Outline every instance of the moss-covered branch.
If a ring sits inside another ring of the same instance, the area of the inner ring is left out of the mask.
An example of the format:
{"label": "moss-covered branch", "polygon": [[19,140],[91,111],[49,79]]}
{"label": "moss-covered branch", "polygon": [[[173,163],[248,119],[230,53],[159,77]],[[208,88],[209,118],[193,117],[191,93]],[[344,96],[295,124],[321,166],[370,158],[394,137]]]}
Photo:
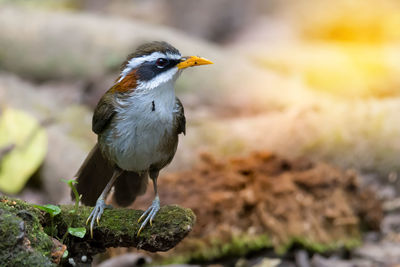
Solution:
{"label": "moss-covered branch", "polygon": [[[178,206],[165,206],[160,209],[152,226],[146,226],[138,238],[137,233],[139,226],[137,221],[143,211],[127,209],[106,209],[100,221],[100,225],[95,227],[92,239],[88,233],[82,238],[67,235],[64,241],[70,257],[77,261],[90,261],[92,256],[103,251],[108,247],[134,247],[149,251],[165,251],[171,249],[191,231],[195,221],[195,214],[189,209],[185,209]],[[5,197],[0,197],[0,220],[4,220],[5,216],[15,222],[14,229],[8,228],[12,224],[4,222],[0,224],[0,244],[14,244],[1,246],[0,262],[15,253],[15,244],[19,244],[21,251],[31,251],[22,257],[30,257],[32,251],[38,251],[38,256],[42,255],[49,260],[49,263],[59,261],[65,248],[57,240],[61,240],[69,227],[84,227],[92,207],[79,207],[78,212],[72,214],[73,205],[60,205],[62,212],[54,218],[54,225],[56,229],[54,238],[44,232],[51,233],[47,230],[51,225],[51,219],[49,215],[37,209],[32,205],[22,201]],[[16,242],[8,240],[1,240],[5,238],[14,238]]]}

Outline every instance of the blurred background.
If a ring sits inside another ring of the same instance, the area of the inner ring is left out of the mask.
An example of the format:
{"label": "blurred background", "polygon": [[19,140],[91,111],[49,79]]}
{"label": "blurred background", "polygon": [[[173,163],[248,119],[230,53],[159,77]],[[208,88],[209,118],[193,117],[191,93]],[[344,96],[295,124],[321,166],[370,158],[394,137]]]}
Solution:
{"label": "blurred background", "polygon": [[[160,176],[161,201],[163,205],[176,203],[195,210],[197,222],[192,234],[173,250],[167,253],[149,254],[131,249],[112,249],[95,259],[95,264],[104,264],[113,259],[115,267],[127,262],[133,266],[142,262],[242,266],[395,266],[400,262],[400,182],[398,178],[400,167],[400,3],[396,0],[281,1],[275,0],[203,0],[113,0],[0,0],[0,192],[35,203],[70,203],[68,187],[60,180],[72,178],[97,138],[91,131],[92,111],[102,94],[111,87],[126,56],[145,41],[166,40],[184,55],[198,55],[212,60],[215,65],[187,70],[177,82],[176,91],[185,106],[187,135],[181,137],[177,153],[171,165]],[[147,195],[134,203],[133,208],[145,208],[151,201],[153,193],[149,188]]]}

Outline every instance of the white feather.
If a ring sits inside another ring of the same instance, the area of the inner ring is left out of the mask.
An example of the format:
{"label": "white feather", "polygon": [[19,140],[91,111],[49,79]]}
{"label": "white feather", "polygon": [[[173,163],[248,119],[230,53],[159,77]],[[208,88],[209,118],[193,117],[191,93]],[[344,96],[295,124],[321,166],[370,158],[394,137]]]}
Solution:
{"label": "white feather", "polygon": [[[161,139],[167,134],[170,134],[173,129],[173,113],[175,105],[175,101],[174,83],[180,72],[176,67],[158,76],[147,82],[140,83],[136,89],[129,97],[118,101],[117,114],[119,122],[107,135],[109,139],[108,144],[108,149],[115,157],[116,162],[120,168],[132,171],[141,171],[146,170],[154,163],[167,160],[165,157],[170,157],[158,151]],[[154,102],[154,111],[153,108],[153,100]]]}
{"label": "white feather", "polygon": [[181,55],[179,54],[166,53],[166,54],[159,52],[153,52],[152,54],[139,57],[137,57],[130,59],[124,70],[122,70],[120,79],[117,81],[120,82],[128,74],[134,69],[145,62],[158,60],[156,59],[161,58],[166,58],[170,59],[177,60],[181,58]]}

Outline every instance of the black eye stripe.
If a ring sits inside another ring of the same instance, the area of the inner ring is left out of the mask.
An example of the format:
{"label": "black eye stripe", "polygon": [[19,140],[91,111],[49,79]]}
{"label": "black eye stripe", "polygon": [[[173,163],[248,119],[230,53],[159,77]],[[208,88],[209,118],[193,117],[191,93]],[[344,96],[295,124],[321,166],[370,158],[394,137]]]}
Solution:
{"label": "black eye stripe", "polygon": [[162,68],[169,66],[172,67],[176,65],[182,61],[179,59],[170,59],[164,58],[160,58],[155,61],[155,65]]}
{"label": "black eye stripe", "polygon": [[170,60],[170,65],[174,66],[180,63],[182,61],[179,59],[173,59],[175,60]]}
{"label": "black eye stripe", "polygon": [[174,67],[179,63],[182,61],[179,59],[168,59],[168,64],[160,68],[157,64],[157,60],[146,62],[140,65],[137,70],[138,79],[143,81],[147,81],[150,80],[155,77],[159,74],[168,70]]}

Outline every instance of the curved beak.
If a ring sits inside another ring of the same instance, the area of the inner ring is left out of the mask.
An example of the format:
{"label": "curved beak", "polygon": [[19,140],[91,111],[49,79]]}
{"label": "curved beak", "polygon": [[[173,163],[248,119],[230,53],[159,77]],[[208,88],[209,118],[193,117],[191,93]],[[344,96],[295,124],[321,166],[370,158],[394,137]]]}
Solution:
{"label": "curved beak", "polygon": [[189,56],[191,57],[186,57],[182,58],[183,61],[178,64],[177,65],[178,69],[183,69],[189,67],[202,65],[213,64],[213,62],[204,58],[199,57],[195,56]]}

